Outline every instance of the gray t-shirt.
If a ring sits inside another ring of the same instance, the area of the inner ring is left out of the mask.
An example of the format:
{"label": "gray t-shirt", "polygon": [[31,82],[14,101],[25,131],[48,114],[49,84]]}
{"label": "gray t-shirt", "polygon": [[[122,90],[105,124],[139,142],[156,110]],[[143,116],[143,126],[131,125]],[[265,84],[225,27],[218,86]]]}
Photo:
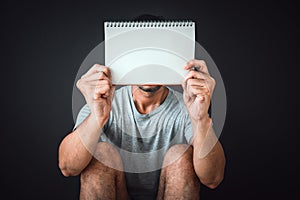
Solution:
{"label": "gray t-shirt", "polygon": [[[132,96],[132,86],[126,86],[116,90],[112,104],[112,108],[109,119],[104,127],[101,135],[99,141],[107,142],[113,144],[119,151],[122,158],[125,172],[127,187],[129,193],[132,199],[155,199],[157,192],[159,181],[160,172],[165,154],[170,147],[175,144],[188,144],[193,134],[191,124],[187,110],[183,101],[182,94],[170,88],[167,97],[161,105],[147,114],[142,114],[137,111]],[[86,104],[79,112],[75,126],[76,128],[90,114],[90,110]]]}

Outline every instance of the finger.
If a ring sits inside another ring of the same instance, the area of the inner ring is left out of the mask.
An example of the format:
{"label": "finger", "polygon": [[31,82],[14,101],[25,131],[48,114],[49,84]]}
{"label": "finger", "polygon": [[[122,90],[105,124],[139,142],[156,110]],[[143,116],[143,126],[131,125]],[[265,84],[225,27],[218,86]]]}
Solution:
{"label": "finger", "polygon": [[190,94],[195,96],[200,94],[203,95],[209,95],[209,89],[204,87],[198,86],[193,86],[189,85],[188,87],[188,91]]}
{"label": "finger", "polygon": [[207,87],[207,84],[205,80],[203,79],[188,79],[187,82],[188,85],[192,86]]}
{"label": "finger", "polygon": [[97,72],[92,74],[86,75],[80,78],[83,79],[85,81],[90,82],[91,81],[100,80],[100,76],[104,73],[100,72]]}
{"label": "finger", "polygon": [[99,69],[100,69],[102,65],[96,64],[94,64],[86,73],[81,76],[81,78],[84,78],[90,76],[92,74],[96,73],[100,71]]}
{"label": "finger", "polygon": [[209,77],[208,75],[201,72],[191,71],[185,76],[185,78],[183,80],[182,85],[183,89],[186,89],[187,83],[188,80],[191,79],[201,79],[205,80]]}
{"label": "finger", "polygon": [[110,80],[110,79],[106,74],[105,72],[101,71],[96,73],[95,73],[89,76],[83,78],[85,82],[86,81],[89,82],[89,81],[102,80]]}
{"label": "finger", "polygon": [[92,66],[81,78],[84,78],[90,76],[92,74],[93,74],[103,71],[108,77],[112,76],[110,74],[110,69],[109,71],[108,67],[102,65],[96,64]]}
{"label": "finger", "polygon": [[112,102],[114,95],[115,90],[115,86],[111,86],[110,91],[110,95],[108,97],[109,102]]}
{"label": "finger", "polygon": [[207,84],[206,87],[210,89],[210,91],[211,93],[214,89],[216,83],[213,77],[212,78],[209,74],[201,73],[203,72],[190,71],[186,76],[184,80],[185,81],[190,80],[188,79],[193,79],[198,78],[196,79],[201,79],[205,80],[206,84]]}
{"label": "finger", "polygon": [[110,69],[107,67],[105,67],[102,71],[106,76],[107,77],[110,79],[112,78]]}
{"label": "finger", "polygon": [[109,80],[94,80],[96,81],[92,81],[88,82],[88,84],[89,86],[100,87],[103,85],[107,85],[112,86],[112,82]]}
{"label": "finger", "polygon": [[111,86],[109,85],[102,85],[98,87],[95,87],[94,95],[94,99],[104,98],[108,98],[106,97],[110,96],[110,92]]}
{"label": "finger", "polygon": [[80,84],[84,86],[84,85],[91,86],[109,85],[113,85],[112,84],[111,80],[106,77],[103,77],[103,79],[99,79],[91,80],[87,81],[87,79],[80,79],[79,78],[78,83],[80,82]]}
{"label": "finger", "polygon": [[184,67],[185,70],[189,70],[193,68],[194,67],[198,67],[199,69],[199,71],[201,71],[207,74],[209,74],[207,66],[205,61],[204,60],[200,60],[192,59],[194,60],[190,60]]}
{"label": "finger", "polygon": [[209,75],[204,73],[200,71],[189,71],[186,76],[185,78],[188,79],[193,78],[200,79],[204,79],[204,80],[208,79]]}
{"label": "finger", "polygon": [[210,98],[210,94],[208,89],[206,88],[201,87],[197,86],[189,86],[188,89],[189,96],[191,97],[195,96],[194,97],[198,98],[198,100],[204,101]]}

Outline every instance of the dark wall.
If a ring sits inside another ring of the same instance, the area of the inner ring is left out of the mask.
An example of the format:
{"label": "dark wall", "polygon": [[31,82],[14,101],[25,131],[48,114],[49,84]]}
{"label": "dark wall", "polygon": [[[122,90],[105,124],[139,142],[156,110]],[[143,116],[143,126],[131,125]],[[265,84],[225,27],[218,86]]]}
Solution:
{"label": "dark wall", "polygon": [[78,68],[85,57],[93,48],[103,40],[103,20],[131,19],[140,14],[147,13],[163,16],[168,19],[191,19],[196,22],[198,42],[208,51],[220,70],[226,89],[228,101],[227,119],[220,139],[223,145],[227,159],[225,178],[223,182],[216,190],[202,189],[202,199],[290,199],[296,192],[299,165],[297,143],[299,137],[295,127],[296,121],[296,94],[297,79],[295,71],[299,66],[298,61],[299,23],[296,19],[296,6],[289,1],[275,3],[271,1],[193,1],[189,0],[181,1],[73,1],[68,2],[56,1],[27,1],[2,1],[1,6],[1,107],[1,144],[0,148],[1,170],[1,195],[9,195],[11,199],[78,199],[79,185],[79,177],[64,178],[57,167],[57,151],[60,141],[73,127],[71,95],[74,81]]}

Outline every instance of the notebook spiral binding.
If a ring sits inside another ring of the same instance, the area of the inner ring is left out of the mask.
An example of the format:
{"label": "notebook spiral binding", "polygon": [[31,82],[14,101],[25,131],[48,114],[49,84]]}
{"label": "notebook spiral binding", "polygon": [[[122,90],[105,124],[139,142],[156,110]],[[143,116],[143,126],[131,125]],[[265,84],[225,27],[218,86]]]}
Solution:
{"label": "notebook spiral binding", "polygon": [[117,27],[115,28],[122,27],[143,27],[141,28],[150,27],[190,27],[194,26],[194,22],[190,20],[186,20],[178,21],[172,20],[170,21],[113,21],[105,22],[105,26],[108,27]]}

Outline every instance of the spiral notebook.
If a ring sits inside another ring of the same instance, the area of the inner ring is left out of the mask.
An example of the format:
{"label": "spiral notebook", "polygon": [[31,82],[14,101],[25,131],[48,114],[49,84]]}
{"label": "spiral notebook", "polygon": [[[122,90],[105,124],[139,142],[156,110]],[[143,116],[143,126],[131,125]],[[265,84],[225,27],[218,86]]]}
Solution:
{"label": "spiral notebook", "polygon": [[195,50],[195,23],[191,21],[167,21],[123,22],[104,22],[105,40],[105,65],[111,69],[112,77],[112,83],[116,85],[154,84],[171,85],[180,85],[187,71],[182,68],[188,61],[194,58]]}

